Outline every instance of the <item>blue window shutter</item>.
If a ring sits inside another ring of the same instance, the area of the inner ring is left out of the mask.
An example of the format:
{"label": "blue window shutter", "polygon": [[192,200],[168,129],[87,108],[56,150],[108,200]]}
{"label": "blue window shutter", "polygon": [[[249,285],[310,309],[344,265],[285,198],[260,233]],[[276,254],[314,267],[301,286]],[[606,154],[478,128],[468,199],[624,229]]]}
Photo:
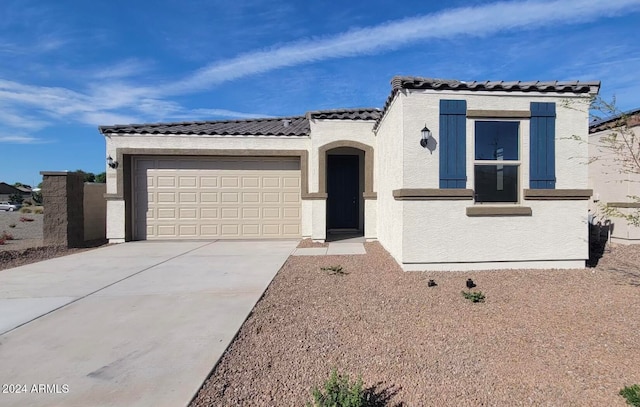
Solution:
{"label": "blue window shutter", "polygon": [[440,188],[466,188],[466,108],[466,100],[440,100],[440,123],[439,127],[440,139],[439,147],[440,177]]}
{"label": "blue window shutter", "polygon": [[555,177],[555,133],[556,107],[555,103],[547,103],[531,102],[531,108],[530,131],[530,189],[555,189],[556,178]]}

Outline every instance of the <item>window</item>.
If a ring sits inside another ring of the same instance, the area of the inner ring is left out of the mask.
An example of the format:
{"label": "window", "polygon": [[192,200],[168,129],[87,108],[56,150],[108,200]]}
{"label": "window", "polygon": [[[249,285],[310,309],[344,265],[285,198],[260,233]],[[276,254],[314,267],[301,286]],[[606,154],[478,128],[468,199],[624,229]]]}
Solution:
{"label": "window", "polygon": [[475,121],[475,160],[474,164],[475,202],[497,202],[514,203],[518,201],[519,157],[519,122]]}

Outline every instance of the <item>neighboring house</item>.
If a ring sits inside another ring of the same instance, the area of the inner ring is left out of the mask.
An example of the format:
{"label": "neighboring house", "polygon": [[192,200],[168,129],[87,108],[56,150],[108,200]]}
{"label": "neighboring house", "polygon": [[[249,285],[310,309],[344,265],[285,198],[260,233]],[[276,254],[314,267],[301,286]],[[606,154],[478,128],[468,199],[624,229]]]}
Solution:
{"label": "neighboring house", "polygon": [[[306,238],[324,242],[328,233],[348,231],[361,233],[368,240],[378,240],[406,270],[442,270],[508,268],[583,268],[588,257],[587,213],[589,196],[586,163],[570,157],[587,156],[587,146],[570,139],[573,134],[587,135],[589,99],[598,92],[600,82],[469,82],[397,76],[392,81],[392,91],[382,109],[346,109],[308,112],[305,116],[248,120],[105,126],[99,128],[106,138],[107,155],[114,159],[107,171],[107,235],[111,242],[146,239],[209,239]],[[432,137],[421,138],[424,127],[431,129]]]}
{"label": "neighboring house", "polygon": [[640,210],[640,202],[633,200],[630,196],[640,196],[640,168],[636,162],[626,169],[622,161],[624,154],[617,153],[607,148],[607,138],[614,136],[621,137],[623,131],[635,134],[636,148],[640,137],[640,109],[638,109],[612,118],[591,123],[589,131],[589,155],[591,162],[589,169],[589,175],[590,187],[594,192],[590,207],[595,221],[611,226],[610,231],[612,242],[621,243],[640,243],[640,227],[628,225],[627,221],[621,218],[607,218],[602,211],[601,205],[611,206],[626,214],[634,213]]}
{"label": "neighboring house", "polygon": [[12,185],[8,184],[4,182],[0,182],[0,201],[9,201],[11,196],[15,194],[23,197],[23,199],[27,199],[31,197],[32,192],[31,189],[22,187],[16,187]]}

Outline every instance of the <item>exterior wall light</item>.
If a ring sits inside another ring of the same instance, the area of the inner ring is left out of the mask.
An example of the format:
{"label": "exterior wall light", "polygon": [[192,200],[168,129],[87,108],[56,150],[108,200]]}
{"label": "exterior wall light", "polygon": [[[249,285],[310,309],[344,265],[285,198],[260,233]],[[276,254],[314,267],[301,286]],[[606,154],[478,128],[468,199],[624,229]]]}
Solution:
{"label": "exterior wall light", "polygon": [[107,163],[110,168],[115,169],[118,167],[118,162],[113,160],[111,156],[109,155],[107,158]]}
{"label": "exterior wall light", "polygon": [[421,131],[421,138],[420,143],[422,147],[426,148],[428,144],[430,139],[432,138],[432,134],[425,124],[424,128]]}
{"label": "exterior wall light", "polygon": [[423,148],[427,148],[430,152],[432,154],[435,149],[437,145],[437,142],[433,136],[431,131],[429,129],[425,124],[424,128],[421,131],[421,137],[420,144]]}

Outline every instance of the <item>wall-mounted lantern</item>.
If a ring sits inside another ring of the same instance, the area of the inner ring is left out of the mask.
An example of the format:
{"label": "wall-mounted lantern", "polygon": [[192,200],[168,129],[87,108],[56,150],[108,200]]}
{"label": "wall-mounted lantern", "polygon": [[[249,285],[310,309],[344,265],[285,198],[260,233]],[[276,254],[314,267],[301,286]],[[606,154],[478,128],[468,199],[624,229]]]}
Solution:
{"label": "wall-mounted lantern", "polygon": [[107,158],[107,163],[110,168],[115,169],[118,167],[118,162],[112,159],[113,158],[109,155]]}
{"label": "wall-mounted lantern", "polygon": [[429,149],[431,154],[432,154],[436,147],[437,143],[431,132],[427,126],[426,127],[426,123],[424,127],[421,131],[421,137],[420,144],[423,148],[427,148]]}

